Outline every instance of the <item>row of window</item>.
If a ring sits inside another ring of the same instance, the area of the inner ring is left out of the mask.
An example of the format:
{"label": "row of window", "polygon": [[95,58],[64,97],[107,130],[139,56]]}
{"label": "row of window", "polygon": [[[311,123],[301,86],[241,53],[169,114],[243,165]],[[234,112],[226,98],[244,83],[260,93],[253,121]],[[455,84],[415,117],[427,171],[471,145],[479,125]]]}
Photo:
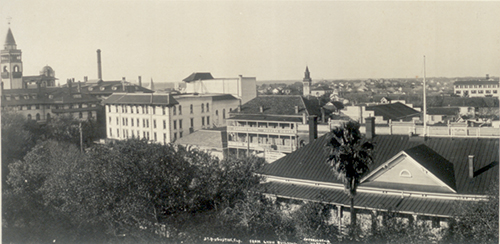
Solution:
{"label": "row of window", "polygon": [[[470,93],[473,94],[496,94],[499,92],[496,90],[471,90]],[[457,89],[456,94],[460,94],[462,93],[459,89],[458,91]],[[468,91],[464,91],[464,94],[467,94]]]}
{"label": "row of window", "polygon": [[[128,107],[130,107],[131,113],[144,114],[148,114],[150,109],[149,110],[150,107],[145,105],[140,106],[142,105],[132,106],[123,105],[121,106],[115,106],[115,111],[117,114],[120,110],[121,113],[128,113]],[[172,107],[172,111],[173,115],[182,115],[182,105],[177,105],[179,106],[174,106]],[[202,113],[206,112],[210,112],[210,105],[209,103],[203,104],[202,102],[201,107],[201,111]],[[190,114],[194,114],[194,106],[192,103],[190,106]],[[162,105],[162,114],[165,115],[166,113],[166,107]],[[151,107],[151,110],[152,114],[156,114],[155,108]],[[112,110],[111,106],[108,107],[108,112],[111,112]],[[224,119],[225,117],[225,108],[224,110]],[[215,112],[218,113],[218,111]]]}
{"label": "row of window", "polygon": [[[136,126],[137,127],[141,127],[141,119],[138,118],[134,120],[134,118],[130,118],[130,126],[132,127]],[[182,129],[183,125],[183,120],[181,119],[179,120],[174,120],[173,123],[173,129],[177,129],[177,124],[179,129]],[[149,128],[149,119],[142,119],[142,127],[145,128]],[[122,126],[128,126],[129,124],[129,118],[122,118]],[[153,128],[156,129],[157,127],[157,120],[153,118]],[[165,120],[163,120],[163,129],[167,129],[166,123],[168,122]],[[116,125],[120,126],[120,122],[119,117],[116,117]],[[194,121],[193,117],[192,119],[191,117],[191,127],[193,127]],[[109,120],[109,121],[110,126],[112,122],[112,118],[110,115]],[[207,124],[209,120],[209,116],[207,116]],[[204,124],[204,117],[202,121]],[[134,126],[134,121],[136,121],[136,122]]]}
{"label": "row of window", "polygon": [[[35,116],[35,120],[37,121],[41,120],[41,116],[38,112]],[[51,118],[51,114],[49,113],[47,113],[46,118],[46,120],[50,120]],[[89,111],[88,114],[88,118],[92,118],[93,116],[91,111]],[[78,118],[83,118],[83,113],[81,112],[78,113]],[[28,120],[32,120],[32,115],[30,114],[28,114],[27,117]],[[75,114],[76,116],[76,113]]]}
{"label": "row of window", "polygon": [[35,105],[30,105],[22,106],[18,106],[18,110],[23,110],[42,109],[72,109],[81,108],[92,107],[96,107],[96,104],[79,104],[59,105],[41,105],[37,104]]}
{"label": "row of window", "polygon": [[[122,132],[124,134],[121,134],[123,138],[135,138],[139,139],[144,138],[148,140],[151,140],[159,142],[158,140],[157,133],[153,131],[153,138],[150,138],[150,132],[148,131],[142,131],[142,135],[140,130],[135,131],[133,130],[123,129]],[[183,133],[182,131],[180,132],[176,132],[173,134],[173,138],[174,142],[177,138],[177,135],[179,135],[179,139],[183,137]],[[167,134],[163,132],[163,143],[167,143]],[[116,137],[120,139],[120,129],[116,129]],[[111,127],[109,130],[109,136],[113,138],[113,130]]]}
{"label": "row of window", "polygon": [[496,84],[490,84],[484,85],[478,84],[480,85],[475,84],[477,85],[455,85],[455,88],[496,88],[499,86]]}

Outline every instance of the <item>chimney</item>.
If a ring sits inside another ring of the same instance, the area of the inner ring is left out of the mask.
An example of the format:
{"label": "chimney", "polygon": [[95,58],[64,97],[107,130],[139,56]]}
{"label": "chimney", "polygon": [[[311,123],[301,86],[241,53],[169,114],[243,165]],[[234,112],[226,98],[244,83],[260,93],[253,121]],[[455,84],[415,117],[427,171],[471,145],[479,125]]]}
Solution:
{"label": "chimney", "polygon": [[468,167],[469,177],[471,180],[474,176],[474,155],[469,155],[468,158]]}
{"label": "chimney", "polygon": [[101,59],[101,51],[99,48],[97,51],[97,56],[98,72],[98,80],[102,80],[102,74]]}
{"label": "chimney", "polygon": [[78,81],[77,89],[78,93],[81,93],[81,83],[82,82]]}
{"label": "chimney", "polygon": [[67,79],[67,84],[70,95],[72,92],[72,84],[71,79]]}
{"label": "chimney", "polygon": [[298,114],[299,112],[299,107],[297,106],[295,106],[295,114]]}
{"label": "chimney", "polygon": [[324,123],[325,123],[325,109],[322,107],[320,108],[321,112],[321,122]]}
{"label": "chimney", "polygon": [[486,80],[489,80],[489,74],[486,74]]}
{"label": "chimney", "polygon": [[88,81],[88,77],[86,76],[84,76],[84,82],[87,82]]}
{"label": "chimney", "polygon": [[241,105],[238,105],[237,110],[237,112],[241,112]]}
{"label": "chimney", "polygon": [[264,109],[263,106],[261,106],[259,107],[260,113],[263,113]]}
{"label": "chimney", "polygon": [[318,137],[317,122],[317,117],[315,116],[310,116],[309,119],[309,143],[313,142]]}
{"label": "chimney", "polygon": [[307,122],[307,116],[305,112],[303,112],[302,115],[302,123],[305,125]]}
{"label": "chimney", "polygon": [[122,81],[121,82],[122,86],[122,90],[125,91],[125,82],[126,78],[124,77],[122,77]]}
{"label": "chimney", "polygon": [[142,87],[142,80],[141,76],[138,76],[138,82],[140,87]]}
{"label": "chimney", "polygon": [[365,134],[367,139],[371,139],[374,138],[375,134],[375,117],[369,117],[365,119],[366,123],[365,124],[366,133]]}

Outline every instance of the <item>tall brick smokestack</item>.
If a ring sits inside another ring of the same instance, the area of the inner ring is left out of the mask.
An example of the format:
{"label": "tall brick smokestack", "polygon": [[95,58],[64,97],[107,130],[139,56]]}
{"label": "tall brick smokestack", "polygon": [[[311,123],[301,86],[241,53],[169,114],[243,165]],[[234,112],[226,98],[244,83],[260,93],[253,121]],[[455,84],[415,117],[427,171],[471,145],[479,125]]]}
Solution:
{"label": "tall brick smokestack", "polygon": [[102,67],[101,60],[101,51],[99,48],[97,51],[97,57],[98,73],[98,80],[102,80],[102,69],[101,65]]}

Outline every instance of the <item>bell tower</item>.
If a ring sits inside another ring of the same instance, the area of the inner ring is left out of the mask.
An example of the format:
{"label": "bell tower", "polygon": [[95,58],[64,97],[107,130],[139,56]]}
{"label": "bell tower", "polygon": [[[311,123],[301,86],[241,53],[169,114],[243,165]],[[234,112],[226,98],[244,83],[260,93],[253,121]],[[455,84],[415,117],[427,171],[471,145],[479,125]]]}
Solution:
{"label": "bell tower", "polygon": [[4,48],[0,53],[1,57],[1,61],[0,65],[1,69],[1,79],[4,84],[4,89],[16,89],[23,88],[22,73],[23,75],[22,55],[21,50],[18,50],[14,37],[10,28],[9,27],[5,42]]}
{"label": "bell tower", "polygon": [[303,79],[303,96],[310,96],[310,91],[312,80],[310,77],[310,73],[308,67],[309,66],[306,66],[305,75]]}

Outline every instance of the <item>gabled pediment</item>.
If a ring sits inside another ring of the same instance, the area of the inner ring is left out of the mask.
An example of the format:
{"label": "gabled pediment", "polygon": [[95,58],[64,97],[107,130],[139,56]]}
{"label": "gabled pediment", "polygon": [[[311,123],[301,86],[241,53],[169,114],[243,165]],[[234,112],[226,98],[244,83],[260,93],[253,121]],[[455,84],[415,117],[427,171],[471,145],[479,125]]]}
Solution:
{"label": "gabled pediment", "polygon": [[456,187],[453,164],[423,144],[400,152],[386,162],[381,165],[361,180],[362,186],[401,190],[416,191],[439,192],[449,192],[456,193]]}

